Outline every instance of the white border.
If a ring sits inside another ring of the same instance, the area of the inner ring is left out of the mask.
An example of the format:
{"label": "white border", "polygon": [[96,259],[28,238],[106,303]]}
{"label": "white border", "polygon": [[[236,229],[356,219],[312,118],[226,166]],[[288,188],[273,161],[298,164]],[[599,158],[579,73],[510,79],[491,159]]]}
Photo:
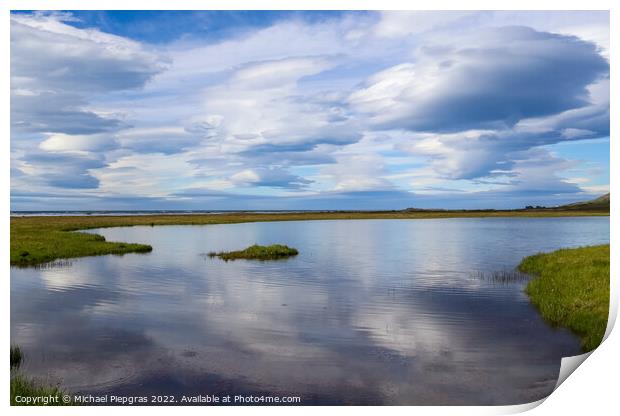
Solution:
{"label": "white border", "polygon": [[[241,10],[274,9],[297,10],[545,10],[610,10],[611,39],[618,39],[618,27],[620,2],[609,0],[565,1],[536,0],[506,1],[472,0],[465,2],[454,0],[412,1],[390,0],[334,0],[330,1],[310,0],[229,0],[177,0],[173,2],[161,0],[145,2],[130,0],[92,0],[87,2],[74,0],[4,0],[2,4],[1,25],[3,66],[1,125],[4,129],[0,164],[2,168],[1,183],[5,195],[1,202],[3,219],[0,231],[2,236],[0,254],[4,267],[1,280],[3,301],[3,344],[7,349],[10,335],[9,308],[10,294],[9,250],[10,186],[10,128],[9,117],[10,95],[9,61],[10,57],[10,37],[9,10],[98,10],[140,10],[146,8],[156,10]],[[531,415],[564,414],[608,414],[611,409],[618,408],[617,390],[619,365],[620,337],[617,330],[611,332],[603,344],[546,400],[528,405],[495,407],[410,407],[354,408],[355,413],[368,414],[376,411],[400,414],[460,415],[513,414],[530,409]],[[184,408],[180,410],[168,408],[143,408],[115,407],[112,411],[116,414],[130,414],[137,411],[157,415],[180,411],[191,414],[215,413],[224,415],[251,412],[255,414],[283,415],[293,412],[298,414],[333,413],[347,411],[341,407],[246,407],[210,407]],[[9,378],[7,373],[0,387],[0,397],[10,414],[84,414],[84,408],[18,408],[9,406]],[[617,279],[618,265],[612,254],[610,323],[616,319],[620,292]],[[616,185],[619,165],[618,146],[611,140],[610,159],[610,189],[614,197],[619,190]],[[618,68],[611,64],[611,114],[617,116],[617,90]],[[611,243],[614,248],[618,245],[618,207],[612,203],[611,230]],[[107,416],[111,409],[89,407],[87,413]],[[611,136],[615,137],[618,130],[617,117],[611,116]],[[617,43],[612,40],[610,50],[611,63],[616,61]]]}

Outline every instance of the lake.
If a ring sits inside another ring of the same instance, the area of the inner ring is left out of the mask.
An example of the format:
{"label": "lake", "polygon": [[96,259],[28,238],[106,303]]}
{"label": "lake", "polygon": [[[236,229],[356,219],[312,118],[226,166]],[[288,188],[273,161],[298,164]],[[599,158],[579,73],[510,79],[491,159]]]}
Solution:
{"label": "lake", "polygon": [[[550,394],[557,380],[561,357],[580,354],[579,340],[566,330],[552,328],[544,322],[523,293],[525,282],[498,282],[487,277],[489,273],[513,270],[523,257],[542,251],[609,242],[609,217],[576,217],[568,218],[481,218],[455,219],[313,221],[184,226],[133,227],[92,230],[109,240],[152,244],[152,253],[79,258],[48,267],[11,269],[11,342],[20,345],[25,355],[22,371],[79,393],[133,395],[228,395],[256,395],[299,396],[302,404],[514,404],[530,402]],[[252,244],[282,243],[299,249],[299,256],[280,261],[225,261],[205,256],[204,252],[242,249]]]}

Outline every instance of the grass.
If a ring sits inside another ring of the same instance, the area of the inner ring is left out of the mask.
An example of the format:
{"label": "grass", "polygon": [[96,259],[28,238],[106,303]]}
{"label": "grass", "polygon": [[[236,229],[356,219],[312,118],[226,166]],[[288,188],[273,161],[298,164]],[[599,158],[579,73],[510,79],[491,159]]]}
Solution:
{"label": "grass", "polygon": [[570,249],[563,249],[550,253],[533,255],[524,259],[519,266],[519,270],[537,276],[527,284],[526,292],[545,320],[556,326],[567,327],[581,338],[583,351],[591,351],[601,343],[606,329],[609,310],[610,284],[610,245],[602,245]]}
{"label": "grass", "polygon": [[[34,380],[26,377],[20,374],[16,374],[11,377],[10,392],[10,404],[14,406],[25,405],[45,405],[58,406],[71,405],[74,403],[67,403],[63,402],[62,398],[66,393],[56,386],[49,386],[40,384]],[[22,400],[18,402],[17,396],[34,399],[32,403],[26,403]]]}
{"label": "grass", "polygon": [[297,255],[298,254],[298,250],[285,245],[277,244],[266,246],[262,246],[255,244],[243,250],[226,252],[212,252],[208,253],[208,257],[219,257],[225,261],[241,259],[270,260],[275,260]]}
{"label": "grass", "polygon": [[[23,359],[23,355],[19,346],[10,346],[10,353],[11,374],[10,387],[10,404],[15,406],[24,405],[70,405],[75,404],[63,402],[62,397],[67,394],[57,386],[45,385],[24,376],[17,371]],[[25,401],[29,399],[30,403]],[[21,396],[20,400],[17,399]]]}
{"label": "grass", "polygon": [[54,260],[96,255],[148,252],[153,249],[148,245],[105,241],[104,237],[98,235],[75,232],[73,231],[96,228],[144,225],[148,226],[163,225],[194,225],[273,221],[328,220],[379,219],[415,219],[493,217],[550,217],[608,215],[610,213],[596,211],[528,210],[504,211],[485,210],[481,211],[389,211],[367,212],[318,212],[261,214],[245,212],[224,214],[178,215],[94,216],[61,216],[11,217],[10,260],[12,266],[30,266],[50,262]]}
{"label": "grass", "polygon": [[140,244],[134,244],[119,242],[108,242],[100,235],[75,232],[68,232],[81,228],[81,224],[70,221],[46,221],[44,217],[31,218],[11,218],[11,242],[10,259],[11,265],[22,266],[29,266],[48,262],[59,259],[106,254],[123,254],[131,252],[147,252],[152,250],[151,246]]}

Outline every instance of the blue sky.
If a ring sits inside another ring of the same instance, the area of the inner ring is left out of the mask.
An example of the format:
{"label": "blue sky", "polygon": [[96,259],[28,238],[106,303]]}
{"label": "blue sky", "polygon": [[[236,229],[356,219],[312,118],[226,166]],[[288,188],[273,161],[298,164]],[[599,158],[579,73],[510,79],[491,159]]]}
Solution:
{"label": "blue sky", "polygon": [[71,11],[65,12],[13,12],[11,21],[11,210],[92,209],[399,209],[407,207],[470,208],[509,208],[530,205],[552,205],[586,199],[609,192],[609,21],[607,12],[485,12],[182,11],[142,12]]}

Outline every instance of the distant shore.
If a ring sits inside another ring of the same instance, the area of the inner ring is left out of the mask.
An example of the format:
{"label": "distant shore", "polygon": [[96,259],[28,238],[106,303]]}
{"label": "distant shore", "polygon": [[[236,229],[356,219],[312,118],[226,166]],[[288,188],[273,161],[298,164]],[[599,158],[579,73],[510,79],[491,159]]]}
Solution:
{"label": "distant shore", "polygon": [[153,249],[148,245],[117,242],[107,242],[102,236],[71,231],[99,228],[131,226],[228,224],[236,223],[282,221],[385,219],[418,219],[512,217],[534,218],[539,217],[609,216],[609,212],[594,210],[523,209],[525,210],[470,210],[450,211],[414,210],[392,211],[335,211],[313,212],[267,213],[246,212],[205,214],[115,215],[47,216],[11,216],[11,261],[11,266],[31,266],[56,260],[96,255],[148,252]]}

